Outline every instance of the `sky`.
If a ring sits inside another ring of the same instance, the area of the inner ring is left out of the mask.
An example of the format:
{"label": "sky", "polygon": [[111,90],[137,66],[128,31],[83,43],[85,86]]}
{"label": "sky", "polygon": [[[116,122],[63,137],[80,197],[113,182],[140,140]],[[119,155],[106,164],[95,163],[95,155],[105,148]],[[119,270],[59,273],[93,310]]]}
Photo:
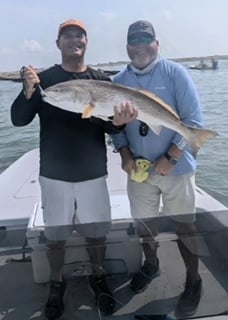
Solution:
{"label": "sky", "polygon": [[71,18],[82,20],[87,25],[89,43],[86,55],[86,64],[92,64],[122,61],[128,61],[126,49],[126,35],[129,24],[137,20],[149,20],[154,26],[160,45],[162,57],[172,58],[228,54],[228,43],[227,39],[228,21],[227,17],[228,7],[228,0],[155,0],[34,0],[1,0],[0,7],[0,28],[1,32],[0,59],[0,72],[18,70],[24,65],[32,65],[37,68],[45,68],[61,61],[60,53],[56,46],[57,29],[60,23]]}

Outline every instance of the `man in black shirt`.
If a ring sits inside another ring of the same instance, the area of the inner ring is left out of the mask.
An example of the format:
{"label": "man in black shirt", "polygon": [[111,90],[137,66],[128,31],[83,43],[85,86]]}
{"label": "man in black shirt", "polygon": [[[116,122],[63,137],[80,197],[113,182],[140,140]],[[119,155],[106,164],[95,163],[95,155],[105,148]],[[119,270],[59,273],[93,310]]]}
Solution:
{"label": "man in black shirt", "polygon": [[109,197],[106,184],[107,164],[105,137],[105,133],[112,134],[119,133],[123,128],[125,123],[132,121],[137,117],[137,110],[126,101],[120,106],[114,106],[114,116],[112,121],[104,121],[98,118],[82,119],[80,114],[64,111],[44,102],[43,103],[37,83],[44,89],[57,83],[77,79],[111,80],[103,72],[92,69],[84,63],[84,59],[87,46],[87,31],[83,23],[77,20],[69,20],[62,23],[59,27],[56,43],[61,53],[62,61],[61,65],[56,65],[38,74],[31,66],[24,68],[23,79],[23,89],[13,103],[11,109],[11,116],[14,126],[23,126],[29,124],[37,113],[40,121],[40,180],[45,230],[49,248],[48,253],[48,258],[51,271],[49,297],[45,307],[45,314],[48,319],[58,319],[64,311],[63,297],[65,288],[63,274],[64,256],[65,252],[64,247],[65,241],[72,231],[72,222],[76,222],[77,230],[86,237],[88,244],[88,252],[93,269],[93,275],[89,277],[89,284],[93,289],[101,311],[105,314],[111,314],[114,310],[115,302],[107,286],[104,274],[103,265],[105,254],[105,236],[110,229],[111,221],[111,215]]}

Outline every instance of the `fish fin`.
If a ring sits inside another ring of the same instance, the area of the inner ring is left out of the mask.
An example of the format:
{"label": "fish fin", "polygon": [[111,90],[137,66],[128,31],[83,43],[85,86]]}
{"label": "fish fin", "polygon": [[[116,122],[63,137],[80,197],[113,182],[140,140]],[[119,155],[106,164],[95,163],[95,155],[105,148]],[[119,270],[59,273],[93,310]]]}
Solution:
{"label": "fish fin", "polygon": [[83,119],[91,118],[92,115],[94,110],[94,105],[91,103],[90,103],[86,105],[81,117]]}
{"label": "fish fin", "polygon": [[215,137],[219,134],[215,131],[209,129],[203,128],[188,127],[190,130],[191,128],[192,133],[190,138],[185,140],[187,141],[189,147],[194,154],[196,154],[201,147],[206,141]]}
{"label": "fish fin", "polygon": [[139,111],[138,120],[144,121],[143,122],[148,125],[151,130],[157,135],[160,135],[161,131],[163,127],[160,125],[156,124],[156,123],[151,121],[150,123],[147,118],[147,114],[146,114],[142,111],[141,110]]}
{"label": "fish fin", "polygon": [[149,124],[148,122],[148,124],[150,128],[156,135],[160,135],[162,128],[162,126],[158,126],[157,124],[157,126],[153,124]]}
{"label": "fish fin", "polygon": [[138,91],[147,96],[153,100],[158,103],[163,107],[166,109],[176,117],[176,119],[180,120],[180,118],[176,112],[167,104],[160,98],[151,92],[148,91],[143,89],[142,89],[138,90]]}

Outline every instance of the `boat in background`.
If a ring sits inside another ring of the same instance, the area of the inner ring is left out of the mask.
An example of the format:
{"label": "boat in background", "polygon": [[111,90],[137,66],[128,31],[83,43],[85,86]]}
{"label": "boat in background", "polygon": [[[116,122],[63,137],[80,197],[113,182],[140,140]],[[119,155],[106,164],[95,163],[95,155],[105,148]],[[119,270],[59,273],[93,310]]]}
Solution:
{"label": "boat in background", "polygon": [[199,64],[190,65],[189,68],[189,69],[202,70],[214,70],[218,69],[218,61],[214,59],[211,59],[211,64],[205,63],[204,60],[201,60]]}

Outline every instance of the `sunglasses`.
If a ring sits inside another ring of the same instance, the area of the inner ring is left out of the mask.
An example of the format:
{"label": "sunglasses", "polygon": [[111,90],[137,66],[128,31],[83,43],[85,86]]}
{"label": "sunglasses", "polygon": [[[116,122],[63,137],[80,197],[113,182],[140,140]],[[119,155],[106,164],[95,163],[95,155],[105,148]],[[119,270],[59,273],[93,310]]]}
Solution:
{"label": "sunglasses", "polygon": [[150,44],[154,41],[155,41],[155,38],[154,38],[150,36],[139,36],[141,37],[136,37],[128,39],[128,44],[134,46],[138,45],[139,44],[145,44],[149,45]]}

